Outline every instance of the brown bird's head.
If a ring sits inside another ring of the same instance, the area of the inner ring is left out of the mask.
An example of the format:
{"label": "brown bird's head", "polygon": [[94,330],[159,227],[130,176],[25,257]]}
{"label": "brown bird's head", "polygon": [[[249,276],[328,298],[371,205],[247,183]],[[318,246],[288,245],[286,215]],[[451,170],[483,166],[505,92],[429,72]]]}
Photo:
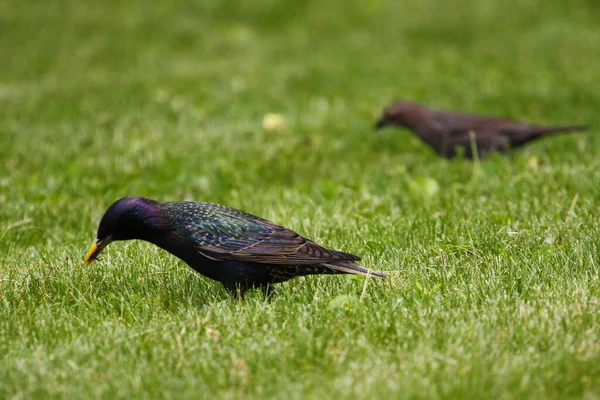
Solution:
{"label": "brown bird's head", "polygon": [[410,122],[419,114],[423,107],[414,102],[406,100],[401,100],[390,105],[384,110],[382,115],[375,124],[375,129],[380,129],[387,126],[402,126],[409,127]]}

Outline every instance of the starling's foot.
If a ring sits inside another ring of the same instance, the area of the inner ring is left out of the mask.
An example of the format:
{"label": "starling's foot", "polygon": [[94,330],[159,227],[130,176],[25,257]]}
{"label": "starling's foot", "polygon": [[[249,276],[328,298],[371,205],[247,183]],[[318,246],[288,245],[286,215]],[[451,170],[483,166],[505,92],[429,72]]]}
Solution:
{"label": "starling's foot", "polygon": [[264,285],[260,285],[259,287],[261,291],[262,291],[264,295],[268,300],[272,300],[275,295],[276,291],[276,289],[270,284],[266,284]]}
{"label": "starling's foot", "polygon": [[235,298],[237,298],[242,299],[247,289],[245,286],[235,282],[222,282],[223,285],[228,292]]}
{"label": "starling's foot", "polygon": [[241,284],[237,282],[221,282],[226,289],[233,297],[238,298],[243,298],[247,290],[252,289],[260,289],[261,291],[268,300],[270,300],[274,297],[275,290],[272,285],[268,284],[253,285]]}

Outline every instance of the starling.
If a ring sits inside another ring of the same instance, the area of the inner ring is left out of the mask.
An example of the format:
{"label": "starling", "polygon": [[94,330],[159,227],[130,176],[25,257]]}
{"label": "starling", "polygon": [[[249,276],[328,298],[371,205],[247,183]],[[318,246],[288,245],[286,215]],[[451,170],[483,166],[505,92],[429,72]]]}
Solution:
{"label": "starling", "polygon": [[139,197],[127,197],[116,201],[108,208],[100,222],[95,241],[90,248],[84,262],[88,264],[95,259],[106,246],[113,241],[137,239],[148,241],[175,255],[201,274],[219,282],[232,294],[243,293],[249,288],[258,287],[267,292],[271,284],[283,282],[295,277],[316,274],[354,274],[386,277],[382,273],[369,270],[355,264],[361,258],[349,253],[327,249],[282,226],[236,209],[216,204],[196,202],[165,202]]}
{"label": "starling", "polygon": [[480,115],[430,109],[410,101],[399,101],[387,107],[376,124],[377,129],[390,125],[407,127],[416,134],[439,154],[447,158],[453,158],[458,154],[457,147],[464,147],[464,157],[471,159],[474,157],[473,147],[476,147],[478,156],[483,158],[491,152],[495,151],[503,153],[549,134],[588,130],[588,126],[584,125],[558,126],[560,127],[530,125],[510,120]]}

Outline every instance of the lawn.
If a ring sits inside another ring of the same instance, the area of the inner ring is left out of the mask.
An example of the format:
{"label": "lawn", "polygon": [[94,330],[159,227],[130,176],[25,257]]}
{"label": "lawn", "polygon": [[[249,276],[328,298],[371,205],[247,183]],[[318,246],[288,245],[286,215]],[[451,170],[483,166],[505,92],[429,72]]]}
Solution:
{"label": "lawn", "polygon": [[[0,3],[0,399],[85,398],[425,399],[448,398],[600,398],[600,157],[599,119],[600,11],[595,0],[460,0],[234,1],[156,2],[63,0],[51,2],[8,0]],[[85,267],[81,264],[104,210],[115,200],[128,195],[222,203],[273,220],[327,246],[362,256],[362,265],[388,273],[386,280],[347,276],[305,277],[279,285],[272,301],[253,291],[243,300],[232,299],[220,284],[199,276],[183,262],[145,242],[112,243],[101,261]],[[410,98],[436,107],[507,116],[539,123],[590,123],[591,131],[541,140],[506,157],[496,155],[482,162],[441,159],[410,133],[401,129],[372,130],[382,108],[397,98]],[[288,122],[278,130],[263,129],[263,117],[271,112],[281,114]]]}

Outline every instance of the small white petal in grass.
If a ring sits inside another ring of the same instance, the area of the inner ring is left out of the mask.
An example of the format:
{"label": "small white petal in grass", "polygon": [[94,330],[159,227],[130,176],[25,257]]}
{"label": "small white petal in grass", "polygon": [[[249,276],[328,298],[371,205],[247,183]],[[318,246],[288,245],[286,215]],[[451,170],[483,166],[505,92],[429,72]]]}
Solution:
{"label": "small white petal in grass", "polygon": [[427,198],[431,198],[438,194],[439,190],[439,184],[435,179],[427,177],[418,177],[409,181],[409,187],[412,192]]}
{"label": "small white petal in grass", "polygon": [[528,158],[527,164],[530,170],[531,170],[534,172],[538,172],[539,170],[539,158],[536,156],[532,156]]}
{"label": "small white petal in grass", "polygon": [[554,239],[551,237],[547,237],[544,241],[545,244],[554,244]]}
{"label": "small white petal in grass", "polygon": [[359,300],[356,296],[350,295],[339,295],[330,301],[328,305],[329,309],[341,309],[348,310],[354,308],[358,306]]}
{"label": "small white petal in grass", "polygon": [[172,98],[170,104],[173,111],[179,111],[183,109],[186,104],[186,102],[183,98],[179,97]]}
{"label": "small white petal in grass", "polygon": [[586,146],[587,142],[588,141],[583,138],[579,138],[576,143],[577,147],[577,150],[581,153],[585,152],[586,150]]}
{"label": "small white petal in grass", "polygon": [[247,84],[245,79],[241,77],[233,77],[230,82],[231,88],[233,92],[240,92],[242,91],[246,88]]}
{"label": "small white petal in grass", "polygon": [[237,377],[244,386],[248,383],[248,374],[249,376],[248,367],[246,361],[242,358],[238,358],[230,361],[230,371],[232,375]]}
{"label": "small white petal in grass", "polygon": [[515,236],[520,234],[520,232],[513,231],[509,231],[506,233],[510,236]]}
{"label": "small white petal in grass", "polygon": [[169,100],[170,96],[168,92],[166,90],[162,89],[157,89],[154,93],[154,100],[159,103],[165,103]]}
{"label": "small white petal in grass", "polygon": [[262,124],[264,130],[270,132],[274,132],[283,130],[287,124],[287,119],[282,114],[272,113],[268,113],[263,118]]}
{"label": "small white petal in grass", "polygon": [[100,124],[105,124],[111,121],[112,119],[112,117],[110,113],[106,112],[100,112],[95,115],[96,121]]}
{"label": "small white petal in grass", "polygon": [[220,336],[220,334],[218,331],[208,327],[206,327],[205,332],[207,337],[213,340],[219,340]]}

